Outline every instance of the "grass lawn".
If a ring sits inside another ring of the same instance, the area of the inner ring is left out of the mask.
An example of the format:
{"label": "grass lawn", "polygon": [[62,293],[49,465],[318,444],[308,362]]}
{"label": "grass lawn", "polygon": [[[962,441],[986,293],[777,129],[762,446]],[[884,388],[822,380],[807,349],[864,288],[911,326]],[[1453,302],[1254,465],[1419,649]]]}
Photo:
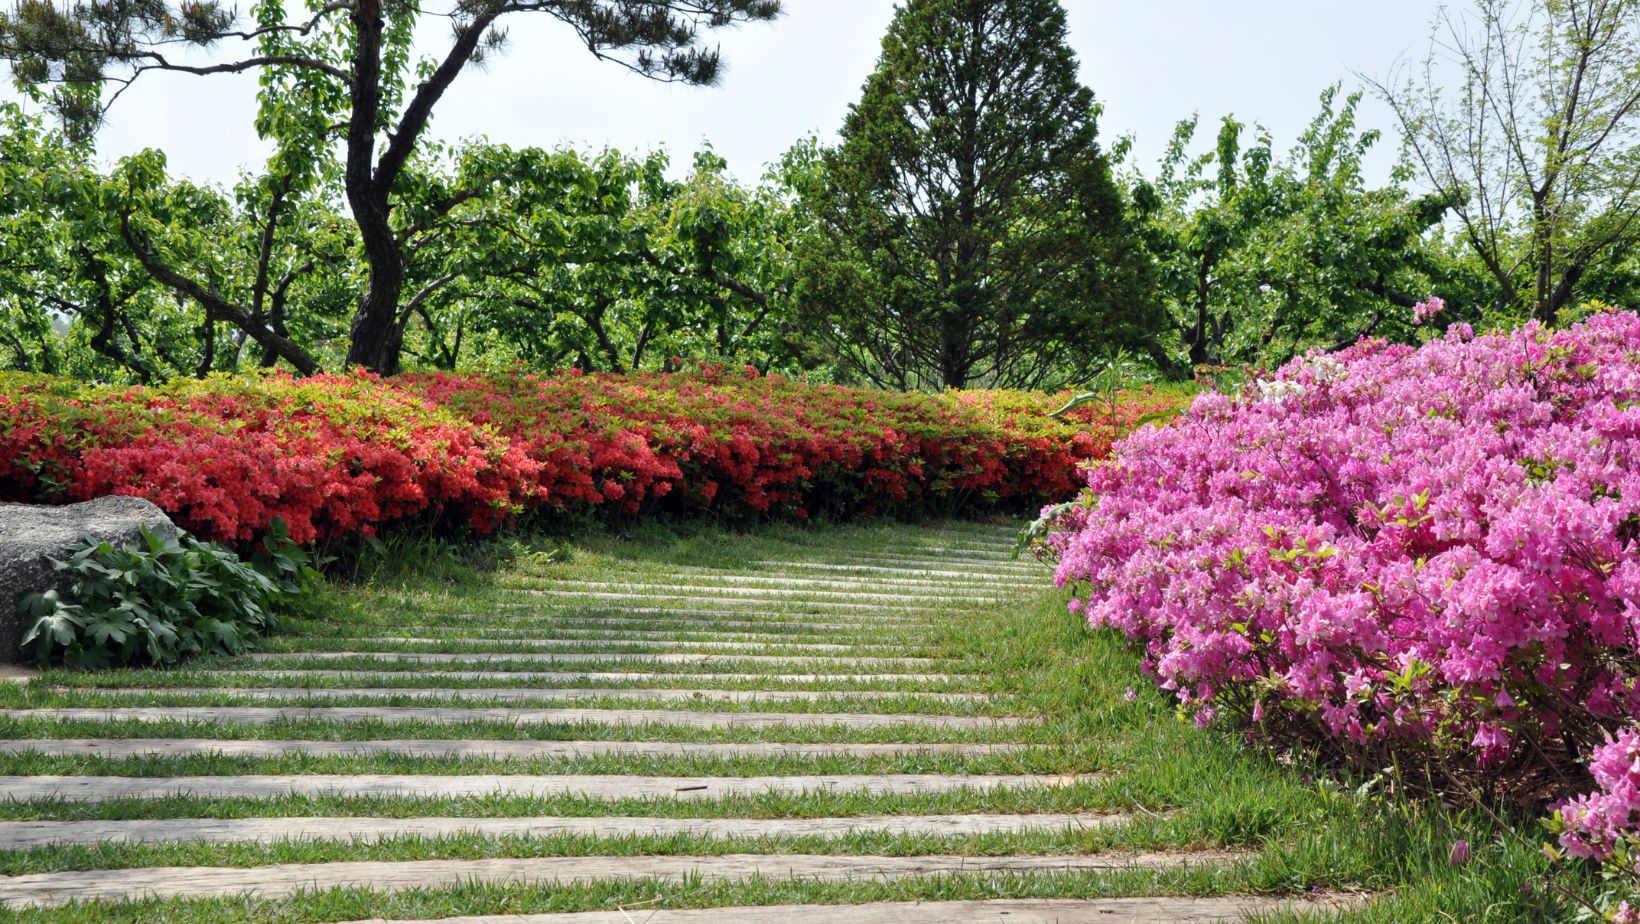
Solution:
{"label": "grass lawn", "polygon": [[[1070,616],[1046,566],[1004,558],[1007,523],[921,525],[773,526],[750,531],[648,526],[533,547],[403,545],[375,568],[371,582],[330,588],[316,618],[297,622],[256,658],[217,659],[170,671],[50,672],[28,685],[0,684],[0,776],[165,778],[354,775],[652,778],[844,777],[832,788],[685,798],[581,793],[177,795],[91,799],[28,797],[0,803],[0,823],[220,819],[231,833],[205,841],[172,835],[0,849],[0,868],[9,876],[172,867],[252,868],[274,864],[527,858],[768,855],[989,858],[1157,854],[1171,859],[1150,868],[1059,869],[822,881],[773,876],[615,879],[553,886],[482,880],[409,889],[334,888],[288,895],[179,897],[73,903],[0,911],[14,921],[317,922],[615,909],[919,900],[1169,895],[1370,896],[1341,910],[1273,911],[1259,920],[1544,921],[1568,918],[1571,906],[1547,887],[1542,833],[1530,817],[1502,827],[1484,813],[1402,802],[1264,754],[1227,729],[1196,731],[1143,677],[1125,643]],[[468,830],[235,839],[232,820],[471,818]],[[609,833],[485,831],[486,820],[599,818],[769,820],[772,826],[717,834],[702,825]],[[881,817],[1082,815],[1085,825],[951,833],[897,830]],[[1074,778],[1073,782],[870,792],[848,778],[907,775]],[[67,747],[68,739],[154,739],[149,751]],[[857,819],[861,828],[808,834],[778,819]],[[554,742],[649,743],[647,750],[553,748]],[[527,710],[599,710],[533,721]],[[1468,842],[1468,862],[1450,863],[1452,843]],[[413,740],[418,748],[363,744]]]}

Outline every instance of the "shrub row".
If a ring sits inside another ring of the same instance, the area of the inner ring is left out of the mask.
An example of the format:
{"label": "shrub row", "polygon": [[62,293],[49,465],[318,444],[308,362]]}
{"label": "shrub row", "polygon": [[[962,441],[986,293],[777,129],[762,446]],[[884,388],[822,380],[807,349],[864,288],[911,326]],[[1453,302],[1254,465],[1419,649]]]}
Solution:
{"label": "shrub row", "polygon": [[435,407],[419,396],[366,376],[331,376],[307,378],[221,376],[151,388],[109,388],[38,377],[9,376],[0,392],[0,498],[52,502],[115,494],[145,497],[166,511],[180,527],[209,540],[246,543],[262,536],[276,518],[286,522],[295,541],[373,531],[385,522],[431,512],[490,527],[522,500],[535,466],[503,437]]}
{"label": "shrub row", "polygon": [[[1535,805],[1589,785],[1582,761],[1635,720],[1640,702],[1640,317],[1611,311],[1557,332],[1535,325],[1478,337],[1462,324],[1418,348],[1366,341],[1337,354],[1304,356],[1234,397],[1204,393],[1175,426],[1140,429],[1091,472],[1086,500],[1063,514],[1046,541],[1062,583],[1078,588],[1072,604],[1096,626],[1114,627],[1142,644],[1147,668],[1203,726],[1232,714],[1270,740],[1313,748],[1372,772],[1395,765],[1439,786],[1490,786]],[[1631,789],[1568,814],[1574,831],[1568,845],[1609,849],[1612,807],[1623,809],[1616,827],[1632,826],[1640,809],[1640,752],[1632,734],[1605,750],[1598,773]]]}
{"label": "shrub row", "polygon": [[899,515],[1033,505],[1076,490],[1079,463],[1104,456],[1116,430],[1176,399],[1138,392],[1115,407],[1082,407],[1060,421],[1045,417],[1065,396],[1012,392],[956,392],[940,395],[909,395],[804,383],[707,365],[686,375],[424,375],[382,379],[367,375],[215,377],[154,387],[107,388],[35,376],[0,377],[0,499],[56,502],[118,493],[146,497],[167,511],[179,525],[206,539],[244,544],[259,538],[278,517],[298,542],[373,532],[392,522],[420,516],[488,531],[523,512],[606,510],[619,515],[711,510],[732,516]]}

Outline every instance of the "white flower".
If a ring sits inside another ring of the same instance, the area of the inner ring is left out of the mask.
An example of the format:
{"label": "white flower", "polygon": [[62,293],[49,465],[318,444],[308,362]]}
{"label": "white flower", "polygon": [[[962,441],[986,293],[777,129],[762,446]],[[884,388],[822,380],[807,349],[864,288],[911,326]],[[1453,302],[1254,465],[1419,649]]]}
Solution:
{"label": "white flower", "polygon": [[1340,381],[1347,376],[1347,369],[1344,363],[1330,355],[1321,354],[1310,358],[1307,364],[1313,378],[1318,382],[1331,382]]}
{"label": "white flower", "polygon": [[1262,380],[1255,383],[1258,391],[1258,401],[1269,403],[1280,403],[1293,396],[1302,394],[1305,390],[1302,384],[1286,380]]}

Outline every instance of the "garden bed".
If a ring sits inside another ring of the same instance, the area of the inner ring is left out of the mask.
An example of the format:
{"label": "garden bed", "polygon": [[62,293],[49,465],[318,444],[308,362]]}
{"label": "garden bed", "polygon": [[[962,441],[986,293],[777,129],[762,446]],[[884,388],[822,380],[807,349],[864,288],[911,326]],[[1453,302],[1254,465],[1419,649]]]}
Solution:
{"label": "garden bed", "polygon": [[1062,584],[1078,588],[1072,607],[1142,643],[1148,670],[1202,726],[1233,715],[1270,741],[1315,748],[1370,773],[1386,768],[1448,792],[1490,790],[1537,806],[1588,784],[1580,762],[1638,713],[1636,622],[1640,605],[1640,316],[1612,311],[1559,331],[1536,326],[1476,337],[1464,324],[1417,348],[1369,340],[1336,354],[1303,356],[1235,397],[1205,393],[1176,426],[1139,430],[1091,473],[1088,499],[1063,517],[1048,542]]}
{"label": "garden bed", "polygon": [[1005,507],[1024,509],[1070,493],[1081,480],[1080,463],[1105,456],[1115,435],[1144,415],[1179,403],[1177,393],[1134,392],[1118,403],[1079,409],[1061,420],[1046,417],[1066,396],[999,391],[904,394],[806,383],[706,365],[685,375],[424,375],[384,379],[368,375],[218,376],[154,388],[97,386],[38,376],[0,376],[0,499],[58,502],[115,494],[147,497],[193,534],[218,541],[250,543],[281,517],[299,542],[374,533],[385,525],[417,517],[489,531],[528,511],[606,512],[618,516],[703,513],[755,518],[980,512]]}

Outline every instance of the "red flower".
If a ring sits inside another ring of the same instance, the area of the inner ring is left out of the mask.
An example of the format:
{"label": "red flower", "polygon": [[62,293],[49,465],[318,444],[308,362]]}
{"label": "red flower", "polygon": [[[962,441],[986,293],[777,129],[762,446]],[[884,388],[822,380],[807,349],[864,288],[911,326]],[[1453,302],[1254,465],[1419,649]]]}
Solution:
{"label": "red flower", "polygon": [[804,518],[817,509],[833,515],[891,513],[1008,504],[1026,508],[1073,493],[1082,479],[1077,466],[1109,453],[1113,427],[1175,402],[1149,395],[1118,410],[1083,408],[1063,422],[1044,416],[1066,397],[1014,392],[893,393],[806,384],[702,362],[699,371],[669,374],[414,375],[385,380],[367,374],[217,378],[150,389],[77,386],[37,376],[0,375],[0,499],[70,499],[117,493],[148,497],[200,536],[231,541],[252,541],[278,515],[299,541],[373,531],[393,521],[428,517],[488,532],[528,506],[564,509],[604,506],[628,515],[699,508]]}

